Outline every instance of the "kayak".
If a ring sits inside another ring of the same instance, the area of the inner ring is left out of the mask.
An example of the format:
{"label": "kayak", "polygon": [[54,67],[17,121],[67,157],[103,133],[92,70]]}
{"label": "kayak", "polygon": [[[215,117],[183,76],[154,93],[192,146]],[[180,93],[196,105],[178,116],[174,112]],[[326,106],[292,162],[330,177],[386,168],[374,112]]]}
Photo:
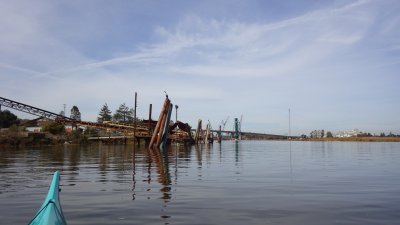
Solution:
{"label": "kayak", "polygon": [[51,183],[46,197],[40,208],[34,217],[30,222],[29,225],[65,225],[67,224],[64,217],[59,198],[59,184],[60,176],[58,171],[56,171],[53,176],[52,182]]}

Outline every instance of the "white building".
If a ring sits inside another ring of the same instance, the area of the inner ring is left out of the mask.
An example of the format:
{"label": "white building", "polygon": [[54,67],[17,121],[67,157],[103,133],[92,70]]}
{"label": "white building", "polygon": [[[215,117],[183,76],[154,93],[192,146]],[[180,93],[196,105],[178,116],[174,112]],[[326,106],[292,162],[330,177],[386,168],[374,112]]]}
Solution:
{"label": "white building", "polygon": [[34,126],[36,127],[26,127],[25,130],[29,132],[33,132],[37,133],[42,131],[42,127]]}
{"label": "white building", "polygon": [[354,129],[350,131],[341,131],[335,134],[335,137],[341,138],[348,137],[352,137],[357,136],[363,133],[364,132],[362,132],[358,129]]}

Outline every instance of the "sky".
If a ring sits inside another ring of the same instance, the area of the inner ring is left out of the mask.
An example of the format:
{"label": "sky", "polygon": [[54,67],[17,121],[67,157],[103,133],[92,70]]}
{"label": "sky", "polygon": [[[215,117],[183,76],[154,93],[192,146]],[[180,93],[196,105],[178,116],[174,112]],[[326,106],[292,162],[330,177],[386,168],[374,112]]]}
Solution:
{"label": "sky", "polygon": [[[391,132],[400,134],[400,74],[400,0],[356,0],[282,1],[278,0],[180,1],[111,0],[61,1],[0,0],[0,96],[54,112],[59,113],[66,103],[68,113],[74,104],[79,107],[83,120],[95,121],[102,106],[106,103],[113,112],[123,103],[134,108],[134,92],[138,92],[138,106],[137,113],[140,118],[147,118],[149,105],[153,103],[153,118],[158,118],[166,91],[173,104],[179,105],[178,119],[188,123],[194,127],[199,119],[210,121],[214,129],[229,117],[226,129],[233,129],[233,118],[243,118],[242,131],[276,134],[287,134],[289,129],[289,108],[291,135],[307,134],[317,129],[334,132],[356,129],[372,133]],[[34,118],[28,115],[12,111],[22,118]]]}

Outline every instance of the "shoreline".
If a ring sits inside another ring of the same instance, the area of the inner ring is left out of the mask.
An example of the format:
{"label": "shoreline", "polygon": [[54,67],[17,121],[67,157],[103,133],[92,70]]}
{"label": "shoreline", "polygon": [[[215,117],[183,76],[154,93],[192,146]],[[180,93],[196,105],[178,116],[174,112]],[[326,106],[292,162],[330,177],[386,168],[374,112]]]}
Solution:
{"label": "shoreline", "polygon": [[318,138],[300,139],[294,139],[292,140],[309,141],[328,141],[335,142],[333,141],[344,142],[400,142],[400,137],[347,137],[343,138]]}

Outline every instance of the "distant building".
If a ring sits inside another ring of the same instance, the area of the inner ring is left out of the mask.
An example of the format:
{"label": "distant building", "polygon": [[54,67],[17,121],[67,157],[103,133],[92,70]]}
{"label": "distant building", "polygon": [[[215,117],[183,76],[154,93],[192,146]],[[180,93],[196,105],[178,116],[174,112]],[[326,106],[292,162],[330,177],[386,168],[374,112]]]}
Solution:
{"label": "distant building", "polygon": [[[74,126],[67,124],[65,126],[64,124],[65,130],[67,133],[72,133],[75,128]],[[86,131],[86,127],[84,126],[78,126],[77,128],[83,131],[83,132]]]}
{"label": "distant building", "polygon": [[29,132],[33,132],[38,133],[42,131],[42,127],[36,126],[32,126],[34,127],[26,127],[25,130]]}
{"label": "distant building", "polygon": [[341,131],[335,134],[335,137],[339,138],[352,137],[353,137],[363,134],[363,132],[358,129],[354,129],[350,131]]}

